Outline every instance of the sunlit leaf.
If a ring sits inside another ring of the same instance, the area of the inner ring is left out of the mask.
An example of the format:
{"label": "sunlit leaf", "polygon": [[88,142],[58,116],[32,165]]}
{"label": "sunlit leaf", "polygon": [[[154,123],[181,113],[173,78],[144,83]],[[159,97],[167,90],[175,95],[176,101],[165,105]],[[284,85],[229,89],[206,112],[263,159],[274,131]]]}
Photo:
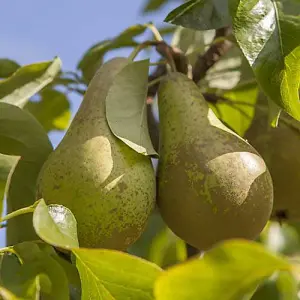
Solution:
{"label": "sunlit leaf", "polygon": [[143,60],[130,63],[123,68],[115,77],[112,85],[109,90],[106,100],[106,114],[108,123],[113,133],[130,147],[136,151],[145,155],[157,155],[152,145],[148,129],[147,121],[146,104],[148,77],[149,60]]}
{"label": "sunlit leaf", "polygon": [[30,113],[34,115],[37,120],[43,125],[44,129],[48,132],[52,130],[64,130],[68,127],[70,120],[71,116],[70,105],[69,101],[67,97],[64,93],[51,89],[46,89],[40,92],[41,97],[40,101],[36,102],[28,102],[25,107]]}
{"label": "sunlit leaf", "polygon": [[71,211],[67,208],[61,205],[51,205],[47,206],[43,200],[41,200],[35,209],[33,216],[33,225],[36,232],[41,239],[50,244],[61,248],[70,249],[79,246],[77,236],[77,223],[75,218]]}
{"label": "sunlit leaf", "polygon": [[142,300],[149,300],[154,299],[153,294],[153,286],[156,279],[162,270],[155,265],[142,259],[118,251],[99,249],[82,249],[72,250],[76,258],[76,264],[80,274],[82,285],[82,300],[93,299],[100,299],[117,300],[121,299]]}
{"label": "sunlit leaf", "polygon": [[29,99],[32,96],[39,91],[49,83],[53,80],[56,75],[60,70],[61,66],[61,61],[57,56],[53,61],[47,62],[37,63],[24,66],[20,68],[10,77],[4,80],[0,81],[0,101],[16,105],[20,107],[23,107]]}
{"label": "sunlit leaf", "polygon": [[[37,177],[41,167],[48,156],[52,151],[52,146],[46,133],[42,127],[32,115],[16,106],[9,104],[0,102],[0,153],[19,156],[21,157],[11,171],[7,191],[7,201],[8,213],[18,209],[32,205],[36,199],[36,195],[35,190]],[[7,238],[8,245],[16,244],[25,240],[31,240],[37,238],[32,225],[32,215],[23,215],[8,221]]]}
{"label": "sunlit leaf", "polygon": [[227,124],[237,133],[241,136],[243,136],[252,123],[253,118],[255,113],[255,106],[257,99],[259,89],[257,83],[254,81],[236,86],[235,88],[228,91],[223,91],[222,96],[226,101],[220,100],[217,104],[218,111],[222,120]]}
{"label": "sunlit leaf", "polygon": [[246,299],[250,299],[250,295],[253,294],[255,287],[278,270],[290,270],[291,266],[288,261],[281,257],[271,254],[262,246],[256,243],[242,240],[232,240],[220,244],[211,250],[205,253],[202,258],[190,260],[189,262],[172,267],[160,275],[155,285],[155,295],[157,300],[174,299],[172,300],[207,299],[237,300]]}
{"label": "sunlit leaf", "polygon": [[228,8],[228,0],[191,0],[175,9],[169,13],[165,20],[167,22],[185,27],[199,30],[203,30],[216,29],[230,25],[231,19]]}
{"label": "sunlit leaf", "polygon": [[300,121],[300,105],[299,96],[300,74],[300,46],[299,41],[296,37],[300,36],[300,17],[291,16],[282,14],[278,9],[276,1],[264,0],[232,0],[230,3],[230,9],[233,19],[233,26],[236,39],[245,56],[252,68],[261,87],[268,97],[292,116],[296,119]]}
{"label": "sunlit leaf", "polygon": [[20,65],[14,61],[9,59],[3,58],[4,59],[0,59],[0,78],[6,78],[10,76],[16,71],[20,68]]}

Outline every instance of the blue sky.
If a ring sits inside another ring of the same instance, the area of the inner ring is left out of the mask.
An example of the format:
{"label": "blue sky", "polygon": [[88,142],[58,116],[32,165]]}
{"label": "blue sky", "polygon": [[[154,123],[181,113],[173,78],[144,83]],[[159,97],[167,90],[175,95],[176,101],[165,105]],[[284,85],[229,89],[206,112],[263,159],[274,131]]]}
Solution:
{"label": "blue sky", "polygon": [[[0,57],[13,59],[22,64],[28,64],[40,61],[50,60],[55,56],[59,56],[62,60],[64,70],[75,70],[75,66],[82,55],[89,47],[97,42],[116,35],[130,25],[152,21],[156,25],[161,25],[164,18],[171,9],[177,6],[179,2],[173,1],[158,13],[145,15],[141,15],[141,9],[146,1],[142,0],[111,0],[107,1],[95,0],[84,1],[74,0],[54,0],[50,1],[30,0],[25,1],[15,0],[5,0],[1,1],[0,36]],[[81,98],[74,96],[71,98],[72,114],[74,115],[80,103]],[[64,133],[53,133],[50,136],[54,145],[58,144]],[[0,247],[4,247],[4,229],[0,230]],[[120,55],[128,53],[119,52]]]}

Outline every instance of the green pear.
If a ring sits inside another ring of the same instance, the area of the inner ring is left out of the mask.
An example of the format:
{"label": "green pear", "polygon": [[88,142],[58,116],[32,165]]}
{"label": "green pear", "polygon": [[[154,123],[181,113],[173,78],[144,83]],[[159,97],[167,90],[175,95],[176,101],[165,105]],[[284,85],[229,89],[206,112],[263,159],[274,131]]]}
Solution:
{"label": "green pear", "polygon": [[207,104],[196,84],[185,75],[178,73],[172,73],[161,83],[158,94],[158,100],[160,124],[160,157],[158,169],[158,204],[163,218],[172,231],[192,246],[202,250],[208,249],[216,243],[226,239],[237,238],[254,239],[259,235],[270,217],[273,201],[273,189],[271,177],[264,161],[253,147],[240,137],[221,123]]}
{"label": "green pear", "polygon": [[272,218],[279,220],[300,221],[300,207],[299,194],[300,190],[299,186],[300,180],[300,158],[299,154],[300,148],[300,139],[299,122],[293,119],[283,112],[282,113],[278,123],[278,127],[272,128],[268,123],[268,116],[267,111],[256,109],[255,117],[248,131],[246,132],[245,137],[257,150],[264,159],[272,176],[274,188],[274,205],[272,214]]}
{"label": "green pear", "polygon": [[126,58],[115,58],[102,65],[93,78],[89,85],[81,105],[62,141],[44,164],[38,179],[38,197],[43,197],[47,204],[61,204],[69,208],[77,219],[79,243],[81,247],[100,248],[107,248],[123,250],[136,241],[143,231],[149,216],[155,204],[155,178],[153,166],[149,157],[139,154],[113,135],[107,122],[105,108],[105,99],[116,74],[129,63]]}

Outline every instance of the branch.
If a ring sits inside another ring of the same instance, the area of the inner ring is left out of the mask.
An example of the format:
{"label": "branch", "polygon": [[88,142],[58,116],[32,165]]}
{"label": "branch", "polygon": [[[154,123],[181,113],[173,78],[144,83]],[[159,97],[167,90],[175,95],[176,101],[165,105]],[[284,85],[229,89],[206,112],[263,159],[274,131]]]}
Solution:
{"label": "branch", "polygon": [[[194,82],[198,82],[205,77],[208,70],[223,56],[230,50],[233,44],[228,40],[222,40],[222,38],[219,42],[212,44],[208,50],[204,54],[199,56],[193,68],[193,78]],[[230,27],[226,27],[216,30],[215,36],[214,40],[218,39],[221,37],[228,37],[232,31]]]}

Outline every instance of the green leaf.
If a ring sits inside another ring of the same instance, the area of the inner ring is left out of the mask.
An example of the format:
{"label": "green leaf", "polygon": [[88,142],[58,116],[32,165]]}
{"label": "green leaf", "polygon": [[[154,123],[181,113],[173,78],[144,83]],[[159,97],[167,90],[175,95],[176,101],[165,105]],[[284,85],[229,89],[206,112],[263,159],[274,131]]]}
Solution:
{"label": "green leaf", "polygon": [[251,299],[252,300],[264,300],[268,299],[277,300],[295,300],[299,299],[297,296],[298,290],[296,281],[292,273],[288,272],[277,272],[262,284],[257,290]]}
{"label": "green leaf", "polygon": [[185,242],[176,236],[174,234],[169,228],[166,227],[158,233],[152,242],[151,247],[149,253],[149,260],[158,265],[164,268],[181,262],[185,261],[187,257],[186,246]]}
{"label": "green leaf", "polygon": [[279,12],[276,2],[268,0],[230,0],[230,10],[232,15],[234,32],[237,41],[244,55],[250,64],[261,87],[268,97],[292,116],[296,119],[300,121],[300,103],[299,98],[300,70],[300,46],[299,41],[296,37],[300,35],[300,17],[285,15]]}
{"label": "green leaf", "polygon": [[40,292],[40,288],[37,276],[32,276],[31,272],[27,272],[20,262],[17,256],[11,253],[4,253],[1,264],[1,285],[18,299],[30,299],[34,300],[39,298]]}
{"label": "green leaf", "polygon": [[29,99],[29,98],[35,94],[53,80],[56,75],[60,70],[61,66],[61,61],[58,57],[53,60],[54,61],[38,63],[24,66],[20,68],[10,77],[4,80],[0,81],[0,100],[21,107],[23,107]]}
{"label": "green leaf", "polygon": [[83,57],[79,62],[77,66],[77,69],[81,70],[84,78],[87,84],[92,79],[94,75],[97,70],[102,64],[104,55],[110,50],[115,49],[126,47],[135,47],[138,43],[132,39],[143,32],[148,28],[144,25],[137,24],[128,28],[119,35],[115,39],[107,40],[102,41],[96,44],[86,51]]}
{"label": "green leaf", "polygon": [[114,135],[120,139],[130,147],[139,153],[146,155],[157,155],[153,147],[150,137],[148,129],[146,107],[146,103],[148,79],[149,60],[143,60],[130,63],[123,68],[116,76],[106,98],[106,114],[108,123]]}
{"label": "green leaf", "polygon": [[80,274],[82,285],[82,300],[91,299],[104,299],[117,300],[121,299],[142,300],[154,299],[153,294],[153,286],[156,279],[160,273],[161,269],[155,265],[139,258],[118,251],[99,249],[82,249],[72,250],[76,258],[76,264]]}
{"label": "green leaf", "polygon": [[223,121],[227,124],[237,133],[241,136],[243,136],[250,126],[252,122],[255,112],[255,106],[257,99],[259,89],[257,83],[254,81],[250,81],[252,82],[242,84],[237,86],[229,91],[224,91],[221,95],[228,101],[219,101],[216,106],[221,119]]}
{"label": "green leaf", "polygon": [[267,226],[261,235],[261,239],[265,247],[271,251],[276,253],[280,253],[286,255],[293,255],[297,254],[300,250],[300,237],[297,228],[296,228],[290,224],[285,223],[281,224],[277,222],[269,222]]}
{"label": "green leaf", "polygon": [[[32,279],[38,277],[39,281],[40,288],[42,296],[41,298],[45,300],[65,300],[69,299],[68,279],[64,271],[56,260],[55,260],[48,254],[40,249],[37,244],[30,242],[26,242],[14,246],[14,249],[18,256],[22,260],[22,265],[19,272],[21,279],[22,275]],[[15,287],[20,287],[17,283]],[[16,275],[16,279],[18,278]]]}
{"label": "green leaf", "polygon": [[147,259],[149,258],[149,253],[151,246],[152,243],[158,233],[166,226],[158,210],[154,210],[149,219],[146,227],[139,239],[132,245],[129,247],[128,252],[129,253],[142,258]]}
{"label": "green leaf", "polygon": [[14,61],[9,59],[0,59],[0,78],[6,78],[10,76],[20,68],[20,65]]}
{"label": "green leaf", "polygon": [[283,12],[287,14],[295,15],[299,15],[300,9],[300,1],[298,0],[280,0],[282,1],[278,2],[278,5],[280,5]]}
{"label": "green leaf", "polygon": [[41,239],[50,244],[61,248],[68,249],[79,247],[77,236],[77,223],[75,218],[71,211],[67,208],[61,205],[51,205],[47,206],[42,198],[37,206],[33,214],[33,225],[36,232]]}
{"label": "green leaf", "polygon": [[169,1],[167,0],[148,0],[146,4],[143,9],[143,12],[150,12],[155,11],[159,9],[165,4]]}
{"label": "green leaf", "polygon": [[2,215],[3,205],[4,198],[5,194],[6,182],[7,184],[9,174],[11,170],[16,163],[18,159],[19,158],[15,156],[3,155],[5,154],[0,154],[0,215]]}
{"label": "green leaf", "polygon": [[162,274],[157,280],[155,286],[155,295],[157,300],[172,299],[172,300],[199,299],[213,299],[232,300],[249,299],[249,294],[253,294],[253,289],[264,280],[278,270],[290,270],[291,266],[288,261],[283,258],[274,255],[270,253],[260,245],[254,242],[239,240],[231,240],[220,244],[211,250],[205,253],[203,257],[199,259],[193,259],[186,263],[171,268]]}
{"label": "green leaf", "polygon": [[234,47],[229,51],[216,63],[210,68],[206,74],[205,80],[209,88],[218,89],[224,89],[228,90],[233,88],[240,82],[241,78],[241,74],[244,69],[242,58],[242,53],[238,47]]}
{"label": "green leaf", "polygon": [[28,102],[25,107],[25,109],[35,116],[36,119],[43,125],[44,129],[48,132],[52,130],[65,130],[68,126],[70,121],[71,115],[70,108],[70,104],[67,97],[64,93],[51,89],[44,89],[41,93],[41,100],[37,102]]}
{"label": "green leaf", "polygon": [[[14,105],[0,102],[0,153],[11,155],[22,156],[11,171],[9,178],[7,190],[7,201],[8,213],[24,207],[32,205],[36,199],[36,181],[40,170],[44,162],[53,149],[48,137],[43,128],[31,114]],[[8,221],[7,236],[8,245],[16,244],[22,241],[36,239],[37,237],[33,228],[31,215],[23,215]]]}
{"label": "green leaf", "polygon": [[199,55],[203,54],[206,49],[208,44],[212,42],[215,34],[215,30],[202,31],[196,30],[191,29],[178,26],[173,36],[172,42],[172,46],[181,49],[188,57],[189,63],[193,65],[196,61]]}
{"label": "green leaf", "polygon": [[253,296],[251,299],[252,300],[266,300],[270,299],[275,300],[281,300],[280,297],[280,296],[276,282],[276,278],[273,276],[270,278],[269,278],[258,287]]}
{"label": "green leaf", "polygon": [[[44,130],[34,117],[29,113],[16,106],[4,102],[0,102],[0,153],[25,157],[33,160],[37,155],[44,157],[48,155],[52,147],[47,135]],[[46,153],[42,152],[46,150]]]}
{"label": "green leaf", "polygon": [[165,21],[176,25],[180,25],[184,27],[191,28],[198,30],[203,30],[216,29],[227,26],[231,24],[231,19],[228,8],[228,0],[191,0],[175,9],[169,13],[165,20]]}

